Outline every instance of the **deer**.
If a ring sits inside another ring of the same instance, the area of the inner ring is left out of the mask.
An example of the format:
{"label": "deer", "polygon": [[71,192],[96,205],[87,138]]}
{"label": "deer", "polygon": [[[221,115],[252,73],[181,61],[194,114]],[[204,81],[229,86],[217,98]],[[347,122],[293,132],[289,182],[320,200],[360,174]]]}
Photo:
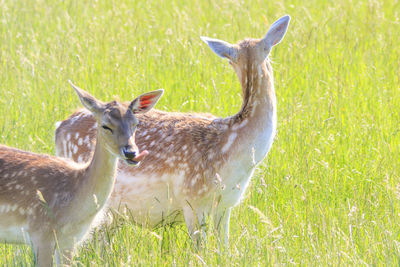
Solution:
{"label": "deer", "polygon": [[[134,221],[146,227],[155,227],[163,223],[180,222],[184,220],[191,238],[197,242],[204,237],[204,226],[208,219],[215,228],[221,241],[228,243],[229,235],[229,224],[232,208],[238,204],[243,197],[256,167],[266,156],[273,142],[277,125],[277,104],[273,80],[273,71],[268,57],[272,48],[282,40],[288,28],[290,16],[284,16],[271,25],[266,35],[261,39],[246,39],[234,45],[221,40],[205,37],[200,37],[217,55],[229,61],[237,75],[242,89],[243,102],[238,114],[225,118],[218,118],[212,114],[167,112],[154,109],[147,113],[138,115],[139,121],[136,138],[139,149],[146,149],[151,153],[143,160],[141,169],[135,169],[120,163],[118,167],[115,188],[110,201],[112,207],[117,209],[123,206],[129,209]],[[86,110],[78,110],[65,120],[57,124],[55,134],[56,152],[57,156],[70,158],[77,162],[84,162],[90,159],[93,148],[93,141],[99,127],[92,115]]]}
{"label": "deer", "polygon": [[39,266],[52,266],[54,253],[57,264],[70,262],[74,252],[75,245],[86,238],[97,215],[102,213],[112,191],[115,180],[118,158],[131,167],[137,166],[149,153],[146,149],[140,152],[135,142],[135,133],[138,123],[137,114],[149,111],[163,94],[163,90],[158,90],[144,94],[136,98],[127,106],[115,101],[105,103],[98,100],[86,92],[71,83],[84,107],[91,112],[95,121],[101,126],[97,131],[93,157],[88,162],[79,164],[69,159],[42,154],[37,154],[2,145],[0,145],[0,241],[10,243],[22,243],[31,244],[35,259],[35,264]]}

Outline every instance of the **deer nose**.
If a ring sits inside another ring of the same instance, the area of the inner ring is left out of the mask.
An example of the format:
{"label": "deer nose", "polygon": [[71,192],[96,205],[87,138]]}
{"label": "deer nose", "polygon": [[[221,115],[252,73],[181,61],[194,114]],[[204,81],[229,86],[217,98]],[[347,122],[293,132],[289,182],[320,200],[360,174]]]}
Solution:
{"label": "deer nose", "polygon": [[122,148],[124,156],[128,159],[132,159],[136,157],[136,151],[132,151],[132,148],[129,146],[125,146],[124,148],[123,146],[123,150]]}

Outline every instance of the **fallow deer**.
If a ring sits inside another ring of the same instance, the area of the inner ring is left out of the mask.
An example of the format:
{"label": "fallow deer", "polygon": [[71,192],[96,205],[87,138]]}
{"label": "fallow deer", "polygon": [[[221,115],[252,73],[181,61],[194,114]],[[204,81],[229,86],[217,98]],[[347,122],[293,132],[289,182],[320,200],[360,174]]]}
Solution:
{"label": "fallow deer", "polygon": [[40,266],[52,266],[53,254],[57,245],[56,262],[68,262],[72,256],[75,244],[84,238],[90,228],[95,217],[103,208],[113,189],[118,158],[130,165],[137,165],[148,153],[147,149],[138,154],[138,149],[135,143],[135,132],[138,122],[135,114],[148,111],[158,100],[162,94],[162,90],[151,92],[140,96],[131,102],[128,107],[115,101],[106,103],[97,100],[86,92],[78,88],[71,83],[82,103],[93,115],[94,120],[101,126],[93,137],[97,139],[93,156],[87,164],[78,164],[68,159],[28,152],[5,146],[0,144],[0,241],[14,243],[24,243],[31,244],[35,257],[36,264]]}
{"label": "fallow deer", "polygon": [[[210,115],[166,112],[155,110],[139,116],[140,122],[136,137],[138,148],[147,149],[152,153],[142,162],[142,168],[134,169],[119,163],[114,194],[110,197],[113,207],[127,206],[136,222],[152,227],[163,221],[178,221],[182,213],[190,235],[200,232],[205,216],[210,215],[226,242],[229,234],[229,220],[232,207],[238,204],[248,185],[256,165],[261,162],[270,149],[275,135],[277,119],[276,102],[272,68],[268,58],[271,48],[280,42],[286,33],[291,17],[285,15],[273,24],[263,39],[246,39],[235,45],[219,40],[205,37],[200,38],[218,55],[229,60],[239,79],[242,88],[243,104],[237,115],[221,119]],[[67,157],[79,162],[88,161],[90,157],[98,125],[92,115],[85,110],[76,112],[64,121],[58,124],[55,137],[57,155]]]}

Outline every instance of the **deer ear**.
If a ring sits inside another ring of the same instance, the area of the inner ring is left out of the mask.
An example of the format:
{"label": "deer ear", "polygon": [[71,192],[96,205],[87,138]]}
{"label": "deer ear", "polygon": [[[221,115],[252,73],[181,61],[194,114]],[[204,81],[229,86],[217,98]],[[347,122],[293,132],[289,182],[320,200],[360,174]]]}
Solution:
{"label": "deer ear", "polygon": [[270,49],[281,41],[285,35],[291,18],[289,17],[291,16],[287,15],[282,17],[272,24],[269,29],[266,35],[263,39],[263,43]]}
{"label": "deer ear", "polygon": [[159,89],[154,91],[143,94],[134,99],[129,106],[133,113],[144,113],[150,110],[158,101],[162,95],[163,95],[164,91],[163,89]]}
{"label": "deer ear", "polygon": [[73,87],[77,94],[82,104],[89,110],[94,113],[98,113],[102,111],[103,103],[95,98],[85,91],[81,89],[76,86],[69,80],[70,85]]}
{"label": "deer ear", "polygon": [[200,36],[201,40],[207,44],[217,55],[223,58],[226,58],[233,61],[236,61],[237,57],[237,53],[235,47],[231,44],[221,40]]}

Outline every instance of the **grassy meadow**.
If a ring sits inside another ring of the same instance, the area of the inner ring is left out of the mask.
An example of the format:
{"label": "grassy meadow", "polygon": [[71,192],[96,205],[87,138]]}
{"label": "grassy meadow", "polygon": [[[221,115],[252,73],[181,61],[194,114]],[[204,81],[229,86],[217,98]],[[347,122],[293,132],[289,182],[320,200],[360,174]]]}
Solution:
{"label": "grassy meadow", "polygon": [[[26,1],[0,0],[0,143],[30,151],[53,154],[55,122],[65,118],[81,104],[66,80],[70,80],[102,100],[110,100],[116,96],[127,101],[146,91],[161,88],[167,90],[156,108],[169,111],[209,112],[224,117],[236,113],[241,106],[240,84],[228,62],[216,56],[200,39],[200,34],[234,43],[247,37],[262,38],[272,22],[287,13],[292,19],[285,39],[271,51],[278,105],[278,133],[271,150],[264,162],[258,166],[245,198],[232,214],[229,247],[220,246],[211,229],[206,243],[198,250],[191,244],[185,225],[166,226],[156,229],[145,229],[134,224],[128,213],[118,215],[111,225],[95,231],[92,237],[78,252],[74,260],[75,266],[124,266],[128,265],[219,266],[312,265],[399,265],[400,258],[400,0],[270,1],[151,0],[147,1],[70,1],[50,0]],[[33,266],[33,255],[29,246],[0,244],[0,266]]]}

